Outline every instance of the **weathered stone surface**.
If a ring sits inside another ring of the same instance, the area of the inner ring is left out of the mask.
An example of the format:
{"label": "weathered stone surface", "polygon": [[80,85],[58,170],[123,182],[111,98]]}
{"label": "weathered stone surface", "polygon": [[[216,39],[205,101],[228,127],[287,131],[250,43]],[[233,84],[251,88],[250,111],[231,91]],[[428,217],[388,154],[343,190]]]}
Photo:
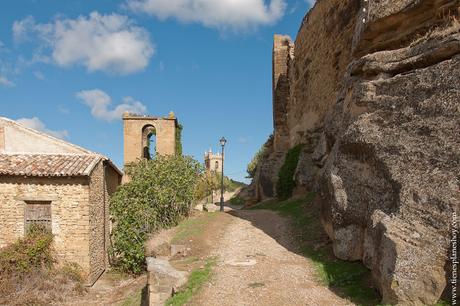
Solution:
{"label": "weathered stone surface", "polygon": [[273,56],[273,101],[274,147],[274,151],[286,151],[289,147],[289,131],[287,123],[288,109],[290,94],[290,73],[289,69],[294,57],[294,45],[289,36],[281,35],[274,35]]}
{"label": "weathered stone surface", "polygon": [[259,164],[258,164],[254,180],[253,180],[255,192],[255,197],[257,201],[261,201],[270,198],[274,197],[276,194],[276,184],[278,180],[278,174],[279,170],[282,166],[286,153],[283,151],[274,151],[273,138],[270,138],[265,145],[266,151]]}
{"label": "weathered stone surface", "polygon": [[[424,0],[344,1],[324,0],[318,2],[305,18],[295,42],[295,57],[289,67],[290,96],[286,107],[290,148],[302,142],[303,146],[295,176],[297,184],[304,190],[315,190],[320,193],[322,204],[322,223],[332,241],[336,256],[346,260],[362,260],[371,270],[376,287],[381,291],[383,303],[410,305],[433,304],[446,292],[449,268],[449,234],[452,215],[460,209],[460,136],[460,44],[459,1],[445,0]],[[257,176],[253,185],[270,187],[278,173],[267,165],[274,163],[267,157],[260,166],[263,175]]]}
{"label": "weathered stone surface", "polygon": [[360,8],[360,0],[325,0],[317,1],[314,8],[305,16],[295,41],[295,58],[290,64],[290,93],[287,118],[289,131],[290,148],[298,144],[308,142],[309,132],[314,131],[323,126],[324,117],[336,102],[341,85],[341,81],[352,58],[352,51],[350,47],[352,43],[358,12]]}
{"label": "weathered stone surface", "polygon": [[162,306],[170,296],[180,287],[187,282],[187,273],[177,270],[172,267],[167,259],[160,259],[152,257],[147,257],[146,262],[147,262],[148,280],[148,304],[152,306]]}

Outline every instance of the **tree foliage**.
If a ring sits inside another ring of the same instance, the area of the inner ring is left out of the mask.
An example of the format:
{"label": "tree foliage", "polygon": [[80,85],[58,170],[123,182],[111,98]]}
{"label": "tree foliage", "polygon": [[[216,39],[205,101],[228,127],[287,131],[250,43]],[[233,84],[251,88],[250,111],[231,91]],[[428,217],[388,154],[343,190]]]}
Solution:
{"label": "tree foliage", "polygon": [[302,146],[298,145],[289,150],[286,155],[284,163],[279,172],[278,179],[276,187],[277,197],[282,200],[285,200],[291,197],[295,186],[294,174],[297,167]]}
{"label": "tree foliage", "polygon": [[131,179],[129,183],[122,185],[112,197],[110,210],[114,224],[114,230],[112,234],[112,254],[115,265],[125,272],[140,273],[145,265],[145,257],[144,244],[150,233],[159,229],[173,226],[190,213],[194,197],[195,188],[202,169],[199,163],[190,157],[178,156],[159,156],[152,160],[142,160],[126,169],[127,173]]}
{"label": "tree foliage", "polygon": [[[221,186],[221,182],[222,176],[220,173],[212,171],[205,171],[200,177],[196,190],[195,195],[197,200],[201,200],[211,195],[213,191],[220,190]],[[241,182],[236,181],[224,175],[224,181],[223,183],[224,187],[224,191],[232,192],[241,187],[245,186],[245,184]]]}

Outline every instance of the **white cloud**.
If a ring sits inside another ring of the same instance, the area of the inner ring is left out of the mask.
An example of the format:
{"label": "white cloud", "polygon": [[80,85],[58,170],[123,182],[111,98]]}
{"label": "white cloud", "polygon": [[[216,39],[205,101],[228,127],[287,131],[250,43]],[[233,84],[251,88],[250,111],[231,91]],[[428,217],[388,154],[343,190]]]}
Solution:
{"label": "white cloud", "polygon": [[65,115],[66,115],[70,114],[70,110],[64,106],[62,105],[58,105],[57,109],[58,109],[59,112]]}
{"label": "white cloud", "polygon": [[43,73],[39,71],[34,71],[33,73],[36,79],[37,78],[39,80],[45,80],[45,77]]}
{"label": "white cloud", "polygon": [[47,129],[45,125],[40,119],[36,117],[31,117],[33,118],[23,118],[16,120],[18,123],[24,126],[50,135],[54,137],[62,139],[67,138],[69,134],[67,130],[55,131]]}
{"label": "white cloud", "polygon": [[156,17],[162,20],[169,18],[175,18],[182,22],[195,22],[203,24],[204,26],[226,30],[230,29],[235,31],[252,29],[260,25],[272,24],[279,20],[284,14],[286,4],[286,0],[269,0],[267,4],[265,0],[127,0],[126,6],[133,11],[146,13]]}
{"label": "white cloud", "polygon": [[14,85],[14,83],[10,80],[4,76],[0,75],[0,85],[3,85],[7,87],[13,87]]}
{"label": "white cloud", "polygon": [[121,119],[124,112],[140,114],[144,114],[147,109],[141,102],[137,101],[131,97],[125,97],[122,99],[122,103],[118,105],[112,109],[108,109],[112,101],[111,97],[103,91],[98,89],[91,90],[86,90],[78,92],[76,96],[83,101],[86,105],[90,107],[93,117],[107,121],[111,121]]}
{"label": "white cloud", "polygon": [[240,137],[237,139],[238,143],[243,144],[247,144],[249,141],[250,140],[246,137]]}
{"label": "white cloud", "polygon": [[128,74],[140,71],[147,67],[150,59],[154,52],[154,48],[150,40],[149,34],[145,29],[135,25],[128,17],[117,14],[103,15],[93,11],[88,17],[80,16],[75,19],[68,19],[58,18],[50,23],[42,24],[36,23],[33,17],[29,16],[20,21],[13,22],[13,34],[15,41],[20,42],[27,40],[39,40],[39,45],[33,59],[46,62],[50,60],[59,66],[66,67],[78,64],[83,65],[89,72],[102,71],[117,74]]}

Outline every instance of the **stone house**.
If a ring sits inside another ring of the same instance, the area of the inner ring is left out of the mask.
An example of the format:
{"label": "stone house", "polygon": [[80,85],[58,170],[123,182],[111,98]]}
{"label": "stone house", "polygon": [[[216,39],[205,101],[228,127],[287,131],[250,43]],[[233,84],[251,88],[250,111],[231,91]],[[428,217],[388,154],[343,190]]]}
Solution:
{"label": "stone house", "polygon": [[74,262],[82,267],[88,285],[92,285],[106,269],[108,265],[107,251],[109,244],[109,199],[121,181],[122,173],[108,158],[34,130],[24,127],[9,119],[0,118],[0,248],[5,246],[24,236],[27,226],[34,223],[43,224],[51,230],[54,236],[54,248],[59,262]]}

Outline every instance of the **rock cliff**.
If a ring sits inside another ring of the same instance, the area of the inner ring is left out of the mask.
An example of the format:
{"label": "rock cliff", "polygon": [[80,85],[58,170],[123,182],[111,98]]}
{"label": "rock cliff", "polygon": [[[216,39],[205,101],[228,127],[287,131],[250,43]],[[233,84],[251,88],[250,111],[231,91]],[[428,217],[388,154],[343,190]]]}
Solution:
{"label": "rock cliff", "polygon": [[453,216],[460,206],[460,45],[459,0],[319,0],[304,19],[294,44],[287,36],[275,36],[273,70],[274,137],[267,142],[265,155],[259,164],[253,184],[255,199],[260,200],[274,196],[277,174],[287,151],[299,143],[303,146],[295,177],[298,192],[313,190],[319,193],[322,204],[322,222],[333,243],[335,256],[347,260],[361,260],[372,272],[376,287],[381,291],[383,303],[416,305],[434,304],[449,287],[449,238]]}

